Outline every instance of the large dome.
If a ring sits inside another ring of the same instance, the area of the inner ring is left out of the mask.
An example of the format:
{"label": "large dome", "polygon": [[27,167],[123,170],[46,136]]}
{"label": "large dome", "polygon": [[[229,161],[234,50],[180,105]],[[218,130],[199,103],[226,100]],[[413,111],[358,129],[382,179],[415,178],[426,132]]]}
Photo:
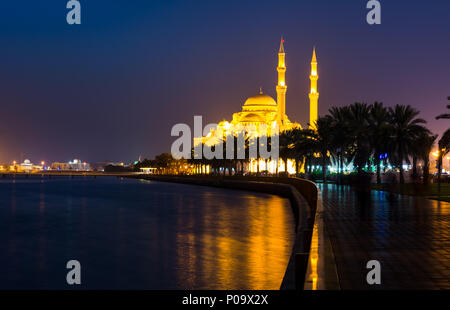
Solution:
{"label": "large dome", "polygon": [[248,98],[245,102],[244,106],[259,106],[263,107],[268,106],[272,106],[276,107],[277,105],[274,99],[271,97],[265,94],[261,93],[258,94]]}

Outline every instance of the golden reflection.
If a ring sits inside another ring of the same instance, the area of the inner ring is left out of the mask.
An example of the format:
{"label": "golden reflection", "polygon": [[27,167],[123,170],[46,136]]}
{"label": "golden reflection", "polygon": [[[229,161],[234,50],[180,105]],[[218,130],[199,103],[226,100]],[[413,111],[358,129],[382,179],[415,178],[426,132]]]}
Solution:
{"label": "golden reflection", "polygon": [[188,210],[190,216],[181,216],[185,213],[178,215],[177,248],[177,272],[178,282],[182,288],[197,289],[279,289],[290,257],[295,236],[295,224],[291,208],[288,200],[275,196],[230,191],[216,192],[206,191],[202,201],[197,202],[195,208],[199,209],[194,212],[199,217],[192,217],[193,212]]}
{"label": "golden reflection", "polygon": [[[276,290],[280,287],[286,268],[287,262],[282,259],[290,256],[292,249],[292,244],[287,244],[278,240],[278,237],[282,235],[286,224],[291,219],[293,219],[292,214],[286,213],[286,208],[280,207],[280,197],[272,196],[267,203],[266,208],[250,208],[250,218],[256,219],[250,222],[253,233],[249,236],[250,242],[250,248],[254,250],[249,252],[249,272],[252,279],[251,283],[254,285],[253,289],[268,289],[276,280],[269,275],[273,274],[278,275],[278,280],[275,285]],[[271,257],[270,253],[280,253],[275,257]],[[264,221],[265,217],[274,221]]]}
{"label": "golden reflection", "polygon": [[311,270],[310,279],[312,282],[312,290],[317,290],[318,270],[317,272],[318,260],[318,247],[319,249],[318,240],[318,230],[317,221],[316,221],[313,227],[313,232],[311,241],[310,256],[310,264]]}

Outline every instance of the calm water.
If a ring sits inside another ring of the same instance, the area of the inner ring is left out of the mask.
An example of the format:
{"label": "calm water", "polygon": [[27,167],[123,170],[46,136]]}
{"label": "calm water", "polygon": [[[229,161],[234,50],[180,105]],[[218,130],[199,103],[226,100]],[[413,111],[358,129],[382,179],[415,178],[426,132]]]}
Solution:
{"label": "calm water", "polygon": [[60,177],[51,179],[4,179],[0,181],[0,288],[31,289],[58,289],[73,288],[66,284],[66,262],[72,259],[80,260],[82,271],[81,288],[92,289],[279,289],[290,256],[294,238],[294,220],[289,201],[276,196],[195,186],[112,178],[77,178],[73,179]]}

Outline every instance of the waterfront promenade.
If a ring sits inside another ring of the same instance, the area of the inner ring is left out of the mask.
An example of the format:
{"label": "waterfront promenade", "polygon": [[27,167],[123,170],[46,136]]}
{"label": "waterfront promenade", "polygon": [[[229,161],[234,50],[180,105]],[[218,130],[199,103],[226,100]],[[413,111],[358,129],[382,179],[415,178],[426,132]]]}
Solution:
{"label": "waterfront promenade", "polygon": [[[339,187],[333,184],[318,184],[322,194],[324,220],[332,245],[341,289],[450,289],[450,203],[409,196],[404,196],[382,192],[373,191],[365,193],[359,193],[347,186]],[[367,260],[378,260],[381,264],[381,285],[368,285],[366,281],[367,271],[366,266]]]}

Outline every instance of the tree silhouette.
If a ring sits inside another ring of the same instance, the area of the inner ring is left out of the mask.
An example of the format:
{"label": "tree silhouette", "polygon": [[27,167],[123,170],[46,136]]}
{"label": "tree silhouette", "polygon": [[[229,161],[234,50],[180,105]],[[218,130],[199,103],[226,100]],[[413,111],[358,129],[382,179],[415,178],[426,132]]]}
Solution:
{"label": "tree silhouette", "polygon": [[[445,113],[447,114],[441,114],[435,118],[438,120],[439,119],[450,119],[450,113]],[[450,105],[447,105],[447,109],[450,109]],[[450,96],[446,99],[450,100]]]}

